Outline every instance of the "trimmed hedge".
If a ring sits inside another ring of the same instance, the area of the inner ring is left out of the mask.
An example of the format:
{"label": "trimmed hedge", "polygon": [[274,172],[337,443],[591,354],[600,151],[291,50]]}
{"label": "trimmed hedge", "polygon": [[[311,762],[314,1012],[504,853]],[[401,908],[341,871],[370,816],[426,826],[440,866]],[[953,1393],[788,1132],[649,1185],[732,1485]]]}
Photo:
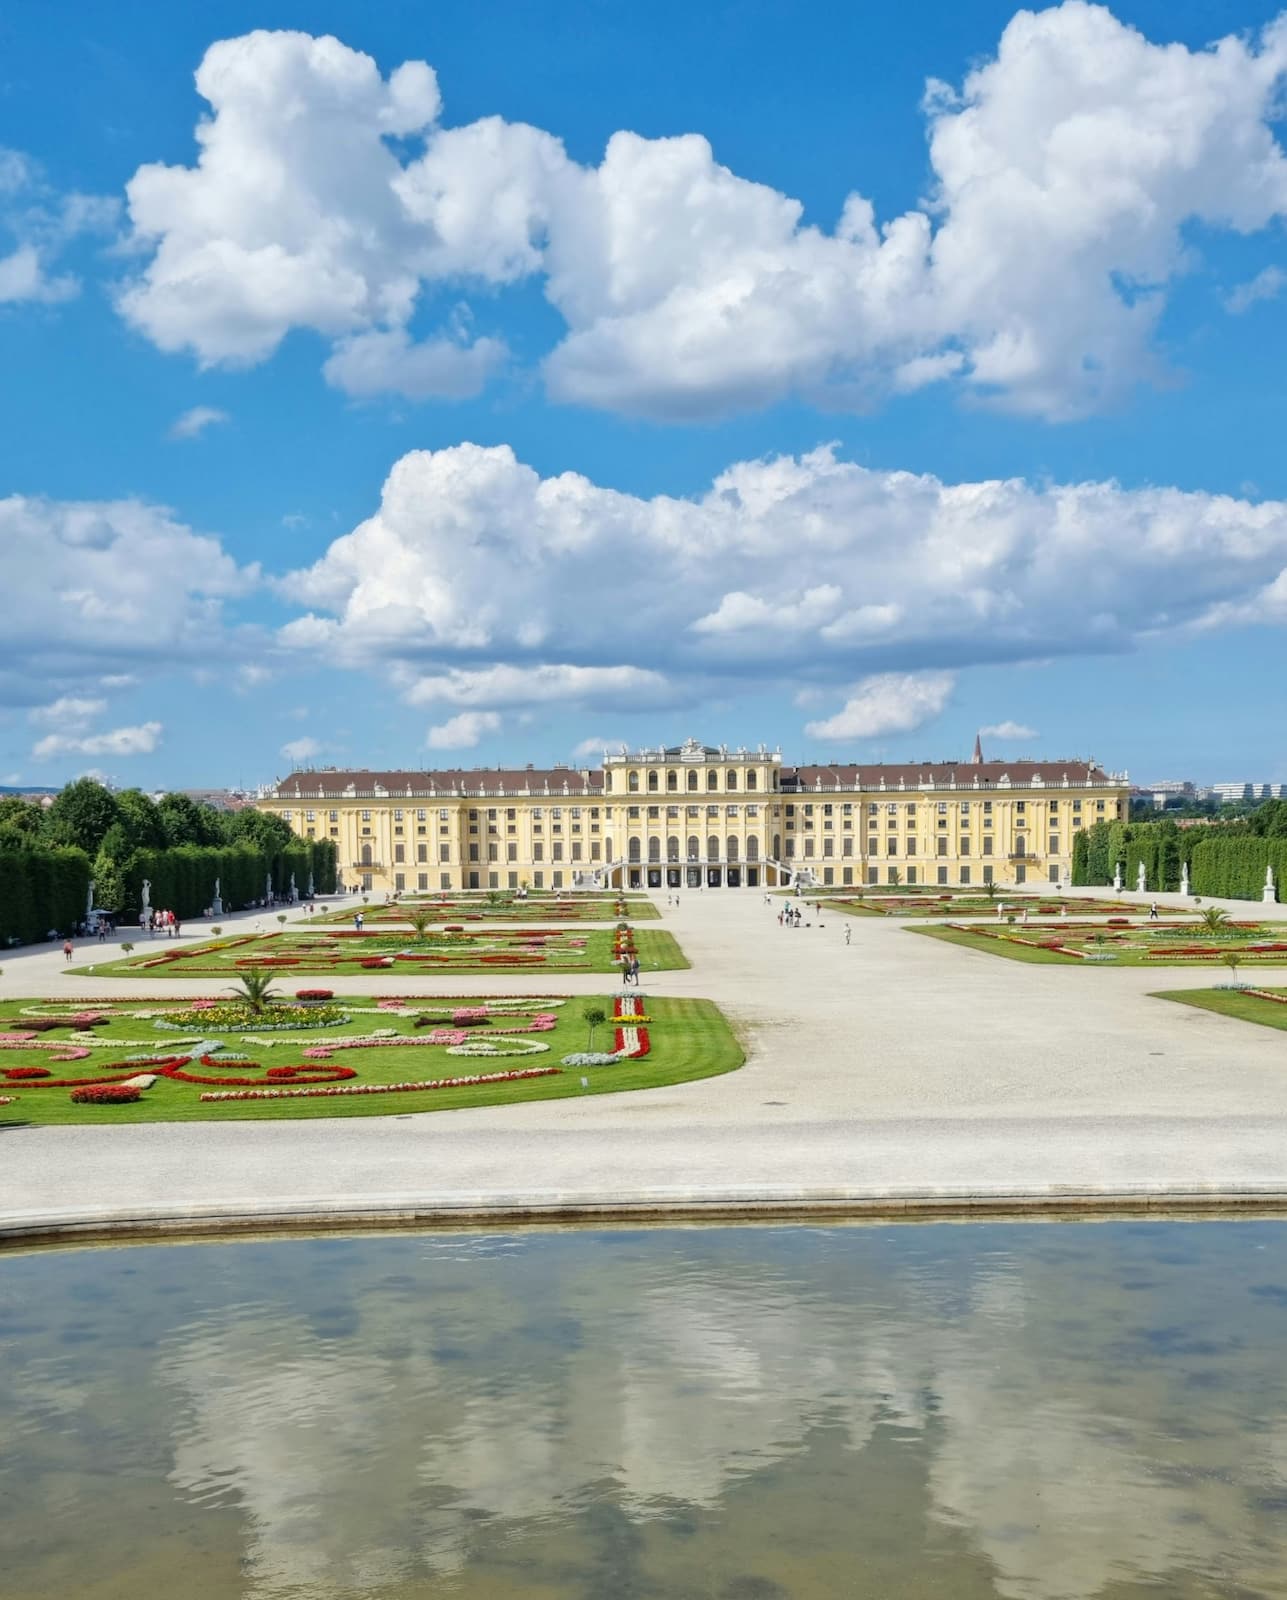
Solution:
{"label": "trimmed hedge", "polygon": [[311,871],[316,893],[334,893],[336,877],[336,846],[330,841],[300,841],[280,851],[269,852],[246,845],[227,847],[181,846],[173,849],[135,852],[123,874],[126,915],[136,917],[142,903],[142,881],[150,880],[150,904],[155,908],[172,910],[183,920],[201,916],[211,903],[215,878],[220,880],[221,898],[226,910],[236,910],[264,898],[270,875],[273,895],[286,896],[293,873],[300,898],[306,894]]}
{"label": "trimmed hedge", "polygon": [[82,850],[69,848],[0,849],[0,941],[19,940],[25,943],[42,940],[52,929],[65,934],[84,916],[91,873],[89,858]]}
{"label": "trimmed hedge", "polygon": [[1134,889],[1142,862],[1147,889],[1153,892],[1179,891],[1184,861],[1189,863],[1191,891],[1196,895],[1259,901],[1269,865],[1273,867],[1280,900],[1287,889],[1287,838],[1260,835],[1240,826],[1177,828],[1172,820],[1142,823],[1100,822],[1074,837],[1072,882],[1079,886],[1104,886],[1112,883],[1115,863],[1122,863],[1124,887]]}

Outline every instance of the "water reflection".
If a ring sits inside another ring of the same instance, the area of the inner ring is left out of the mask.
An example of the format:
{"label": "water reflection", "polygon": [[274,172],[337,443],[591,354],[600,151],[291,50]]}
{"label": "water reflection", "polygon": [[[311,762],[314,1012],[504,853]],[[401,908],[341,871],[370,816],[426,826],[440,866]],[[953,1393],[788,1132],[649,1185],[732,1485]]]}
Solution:
{"label": "water reflection", "polygon": [[723,1230],[338,1239],[0,1258],[0,1524],[6,1597],[184,1592],[199,1597],[591,1596],[814,1597],[880,1593],[1047,1600],[1087,1596],[1287,1594],[1287,1266],[1284,1224]]}

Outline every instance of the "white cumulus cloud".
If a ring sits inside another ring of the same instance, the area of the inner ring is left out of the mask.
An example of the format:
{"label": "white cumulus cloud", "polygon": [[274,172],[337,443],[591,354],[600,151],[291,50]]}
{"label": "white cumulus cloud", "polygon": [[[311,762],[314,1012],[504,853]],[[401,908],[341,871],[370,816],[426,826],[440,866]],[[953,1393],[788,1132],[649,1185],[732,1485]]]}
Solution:
{"label": "white cumulus cloud", "polygon": [[139,725],[122,727],[94,734],[50,734],[38,742],[32,749],[32,758],[40,761],[71,753],[93,756],[107,755],[121,757],[152,753],[157,747],[163,734],[162,723],[152,721]]}
{"label": "white cumulus cloud", "polygon": [[310,761],[322,752],[323,746],[318,740],[308,737],[303,737],[285,743],[280,750],[281,756],[295,765],[301,765]]}
{"label": "white cumulus cloud", "polygon": [[226,411],[218,408],[202,405],[198,405],[183,412],[170,427],[168,436],[174,440],[183,440],[195,438],[211,426],[228,423],[231,419]]}
{"label": "white cumulus cloud", "polygon": [[42,725],[65,729],[83,726],[106,709],[107,702],[101,699],[83,698],[64,696],[49,704],[33,708],[29,714],[30,721]]}
{"label": "white cumulus cloud", "polygon": [[[696,698],[729,680],[837,686],[874,673],[954,669],[988,662],[1129,651],[1143,638],[1236,620],[1287,571],[1287,505],[1157,487],[1130,490],[1111,482],[1035,485],[1021,479],[949,483],[932,475],[870,469],[842,459],[833,449],[733,464],[697,496],[637,498],[569,472],[544,479],[506,448],[465,445],[407,454],[394,464],[373,515],[332,543],[312,566],[281,579],[279,593],[310,609],[280,630],[280,644],[356,667],[380,666],[415,703],[498,709],[558,701],[617,710]],[[629,604],[604,604],[603,573]],[[790,552],[791,589],[783,593],[783,552]]]}
{"label": "white cumulus cloud", "polygon": [[1201,49],[1154,43],[1101,6],[1070,0],[1042,11],[1018,10],[987,57],[954,86],[932,81],[924,98],[929,160],[927,201],[883,222],[857,186],[830,227],[807,220],[800,200],[730,170],[699,132],[654,139],[618,130],[596,166],[574,162],[553,133],[498,117],[447,127],[433,69],[412,60],[385,77],[372,59],[332,38],[265,30],[211,45],[195,80],[211,112],[198,126],[195,166],[142,166],[127,187],[135,243],[147,259],[119,297],[122,314],[164,350],[190,350],[204,363],[249,363],[267,358],[292,328],[309,328],[331,342],[327,379],[358,396],[387,391],[413,397],[474,394],[504,356],[502,341],[449,328],[413,338],[410,325],[428,291],[463,287],[481,307],[508,285],[536,278],[565,324],[544,366],[550,392],[560,398],[673,420],[768,404],[793,392],[839,405],[946,381],[1023,412],[1058,420],[1109,405],[1163,366],[1153,338],[1171,283],[1193,260],[1185,235],[1195,227],[1256,234],[1287,214],[1287,161],[1274,133],[1287,54],[1287,21]]}
{"label": "white cumulus cloud", "polygon": [[1038,738],[1037,730],[1012,720],[1006,720],[996,724],[985,726],[980,730],[980,737],[989,737],[1005,741]]}
{"label": "white cumulus cloud", "polygon": [[804,732],[812,737],[831,743],[874,738],[884,734],[910,732],[938,716],[948,703],[955,685],[955,676],[947,672],[901,673],[874,674],[856,684],[842,708],[828,719],[806,723]]}
{"label": "white cumulus cloud", "polygon": [[477,745],[485,734],[497,731],[501,725],[501,717],[496,712],[461,712],[440,725],[433,726],[429,729],[426,742],[430,749],[443,750],[471,748]]}

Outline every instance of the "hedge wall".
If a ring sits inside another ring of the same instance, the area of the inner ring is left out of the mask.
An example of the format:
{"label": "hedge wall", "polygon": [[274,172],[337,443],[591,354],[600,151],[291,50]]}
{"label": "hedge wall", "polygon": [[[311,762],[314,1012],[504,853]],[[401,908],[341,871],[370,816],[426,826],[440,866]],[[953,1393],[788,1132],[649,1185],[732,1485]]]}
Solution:
{"label": "hedge wall", "polygon": [[168,850],[136,852],[123,872],[126,905],[122,908],[127,918],[136,918],[142,905],[142,881],[150,881],[150,904],[155,908],[173,910],[182,921],[198,917],[210,906],[216,877],[220,880],[220,892],[225,911],[232,912],[265,897],[270,877],[273,895],[286,896],[293,873],[299,897],[305,896],[311,872],[315,893],[333,893],[336,876],[336,850],[331,841],[300,841],[279,852],[268,852],[246,845],[231,847],[183,846]]}
{"label": "hedge wall", "polygon": [[83,851],[73,848],[51,848],[43,849],[5,849],[0,852],[0,943],[16,939],[26,943],[42,940],[52,929],[65,934],[84,916],[91,873],[89,858]]}
{"label": "hedge wall", "polygon": [[1183,862],[1189,861],[1191,891],[1198,896],[1260,900],[1267,866],[1273,866],[1280,899],[1287,890],[1287,839],[1260,836],[1240,828],[1177,828],[1172,821],[1130,824],[1102,822],[1075,837],[1072,882],[1082,886],[1104,886],[1112,884],[1115,863],[1122,863],[1124,888],[1135,889],[1140,863],[1144,864],[1146,887],[1153,892],[1177,891],[1181,886]]}

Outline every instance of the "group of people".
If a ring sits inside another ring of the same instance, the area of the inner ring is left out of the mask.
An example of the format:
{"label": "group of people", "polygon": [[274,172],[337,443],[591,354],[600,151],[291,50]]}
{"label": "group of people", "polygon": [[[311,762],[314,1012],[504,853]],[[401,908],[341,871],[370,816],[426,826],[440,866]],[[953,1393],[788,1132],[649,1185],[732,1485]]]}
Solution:
{"label": "group of people", "polygon": [[800,906],[786,905],[779,911],[778,919],[779,926],[792,927],[800,927],[803,923],[803,912]]}
{"label": "group of people", "polygon": [[149,908],[139,914],[139,931],[147,933],[150,938],[162,933],[167,937],[176,938],[180,937],[181,927],[180,920],[172,910]]}
{"label": "group of people", "polygon": [[621,963],[623,985],[633,983],[637,988],[639,984],[640,963],[637,957],[623,956]]}

